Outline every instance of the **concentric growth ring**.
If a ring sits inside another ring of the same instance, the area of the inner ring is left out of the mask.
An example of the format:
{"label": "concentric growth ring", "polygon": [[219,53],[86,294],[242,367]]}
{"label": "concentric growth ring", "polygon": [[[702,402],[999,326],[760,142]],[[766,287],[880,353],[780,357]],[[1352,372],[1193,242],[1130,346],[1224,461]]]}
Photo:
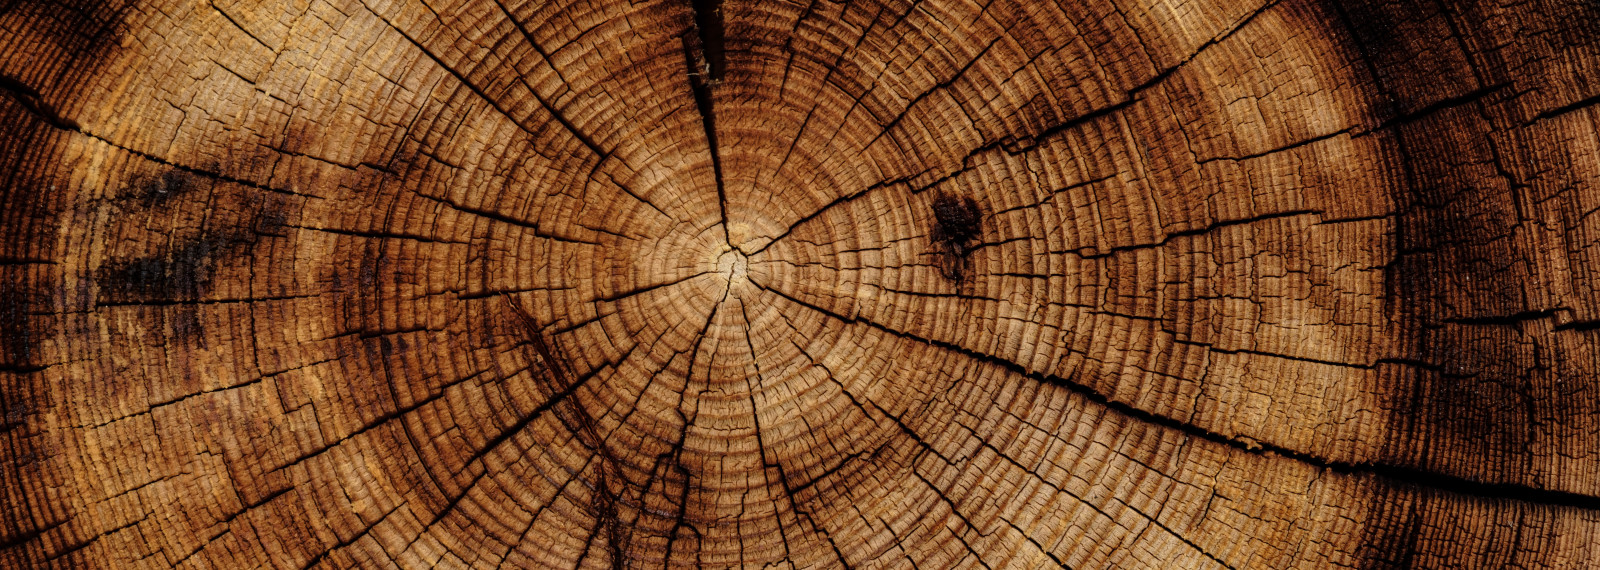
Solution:
{"label": "concentric growth ring", "polygon": [[1592,3],[1220,1],[311,0],[307,1],[19,0],[0,15],[0,567],[1000,567],[1141,568],[1554,566],[1595,559],[1600,500],[1594,255],[1600,18]]}

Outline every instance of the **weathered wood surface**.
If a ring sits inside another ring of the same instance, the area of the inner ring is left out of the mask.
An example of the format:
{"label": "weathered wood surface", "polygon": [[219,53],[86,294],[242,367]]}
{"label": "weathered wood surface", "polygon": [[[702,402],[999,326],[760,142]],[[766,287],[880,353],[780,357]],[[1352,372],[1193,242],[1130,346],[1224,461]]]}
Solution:
{"label": "weathered wood surface", "polygon": [[1202,568],[1373,567],[1593,567],[1600,552],[1600,6],[1590,1],[1341,2],[1317,0],[856,1],[182,0],[9,0],[0,15],[0,567],[656,567],[665,566]]}

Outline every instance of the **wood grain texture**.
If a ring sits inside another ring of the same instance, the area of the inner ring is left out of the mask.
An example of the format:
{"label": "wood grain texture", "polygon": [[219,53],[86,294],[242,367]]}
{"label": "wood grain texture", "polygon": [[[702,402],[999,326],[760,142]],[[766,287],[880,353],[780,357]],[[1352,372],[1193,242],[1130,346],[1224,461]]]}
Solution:
{"label": "wood grain texture", "polygon": [[866,0],[11,0],[0,5],[0,567],[554,567],[1582,568],[1600,561],[1600,76],[1600,6],[1588,1]]}

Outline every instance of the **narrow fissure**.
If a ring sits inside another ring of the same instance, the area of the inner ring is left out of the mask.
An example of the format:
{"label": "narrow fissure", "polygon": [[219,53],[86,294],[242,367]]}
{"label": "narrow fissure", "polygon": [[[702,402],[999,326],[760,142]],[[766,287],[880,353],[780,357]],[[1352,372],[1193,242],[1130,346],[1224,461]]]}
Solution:
{"label": "narrow fissure", "polygon": [[1346,474],[1368,473],[1389,479],[1397,484],[1444,491],[1467,496],[1600,511],[1600,496],[1568,491],[1536,488],[1510,483],[1480,481],[1461,476],[1400,465],[1370,462],[1354,463],[1332,460],[1268,443],[1247,444],[1239,440],[1172,417],[1158,414],[1112,398],[1077,380],[1029,370],[1017,363],[961,346],[893,329],[872,320],[847,317],[790,295],[752,279],[751,284],[801,306],[846,323],[859,323],[892,335],[948,350],[1043,383],[1061,386],[1079,394],[1090,401],[1137,420],[1175,430],[1196,438],[1258,455],[1273,454],[1319,468]]}
{"label": "narrow fissure", "polygon": [[691,0],[701,50],[698,54],[702,70],[702,84],[714,85],[721,82],[725,70],[724,33],[724,25],[721,10],[722,0]]}
{"label": "narrow fissure", "polygon": [[690,0],[695,22],[693,33],[686,33],[683,38],[687,70],[696,105],[701,117],[710,154],[717,188],[724,239],[732,246],[728,223],[726,192],[716,132],[712,88],[721,82],[725,66],[723,26],[721,11],[721,0]]}

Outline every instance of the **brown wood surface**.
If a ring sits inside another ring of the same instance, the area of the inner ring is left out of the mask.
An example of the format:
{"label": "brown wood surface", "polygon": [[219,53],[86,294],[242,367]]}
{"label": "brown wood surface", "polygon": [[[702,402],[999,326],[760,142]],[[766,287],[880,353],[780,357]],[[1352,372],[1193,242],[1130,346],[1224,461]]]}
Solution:
{"label": "brown wood surface", "polygon": [[0,0],[0,567],[550,567],[1591,568],[1600,566],[1600,8],[1594,1],[1036,0]]}

